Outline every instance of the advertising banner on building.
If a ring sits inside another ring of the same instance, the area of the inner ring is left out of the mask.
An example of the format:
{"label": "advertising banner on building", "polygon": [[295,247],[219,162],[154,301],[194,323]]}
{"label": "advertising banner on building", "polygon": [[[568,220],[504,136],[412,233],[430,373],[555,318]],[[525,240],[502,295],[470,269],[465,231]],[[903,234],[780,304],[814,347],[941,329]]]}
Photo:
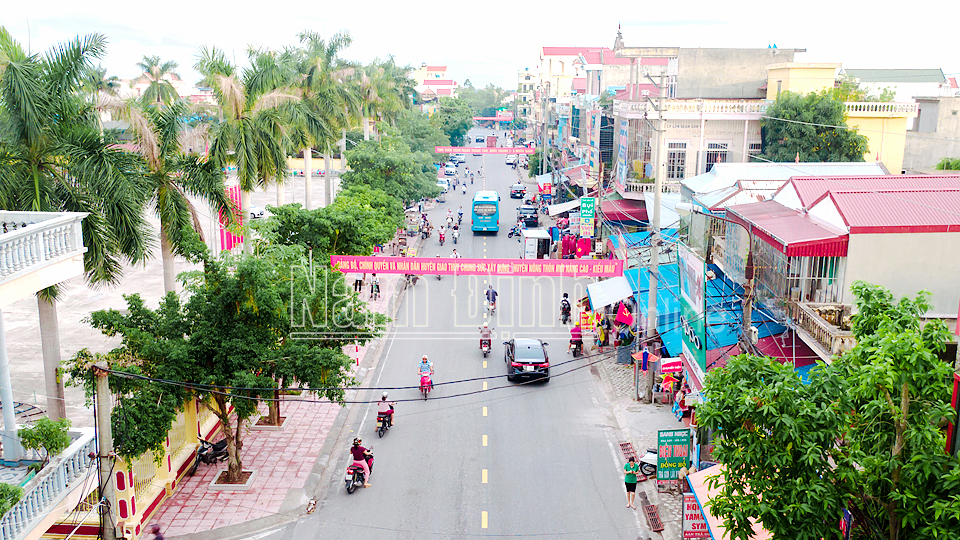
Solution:
{"label": "advertising banner on building", "polygon": [[593,259],[580,260],[520,259],[474,259],[462,258],[458,259],[421,257],[389,257],[332,255],[330,264],[344,273],[351,272],[394,274],[484,275],[496,274],[501,275],[606,277],[622,276],[624,261]]}
{"label": "advertising banner on building", "polygon": [[435,153],[455,154],[459,153],[484,154],[494,154],[503,155],[510,154],[531,155],[536,152],[536,148],[524,147],[496,147],[494,141],[494,145],[489,147],[468,147],[446,146],[435,146]]}
{"label": "advertising banner on building", "polygon": [[628,139],[629,127],[628,120],[621,119],[619,129],[619,149],[617,161],[616,184],[622,191],[626,191],[626,183],[628,167],[627,159]]}
{"label": "advertising banner on building", "polygon": [[675,482],[678,478],[679,470],[688,464],[690,440],[690,429],[679,429],[675,430],[658,430],[658,443],[657,476],[658,488],[662,483]]}
{"label": "advertising banner on building", "polygon": [[685,245],[678,243],[678,257],[681,305],[681,328],[683,336],[682,351],[687,357],[691,365],[699,369],[702,381],[706,370],[705,294],[705,262],[693,251]]}
{"label": "advertising banner on building", "polygon": [[596,199],[593,197],[580,197],[580,236],[583,238],[592,238],[593,236],[595,225],[595,209]]}
{"label": "advertising banner on building", "polygon": [[683,499],[682,528],[682,539],[695,539],[710,538],[710,533],[699,503],[693,493],[686,493]]}

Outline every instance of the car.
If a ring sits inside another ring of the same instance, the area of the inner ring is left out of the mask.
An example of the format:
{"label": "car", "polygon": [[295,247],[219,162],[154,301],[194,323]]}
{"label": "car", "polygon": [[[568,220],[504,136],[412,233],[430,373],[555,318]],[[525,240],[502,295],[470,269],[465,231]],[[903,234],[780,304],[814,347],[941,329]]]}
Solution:
{"label": "car", "polygon": [[525,195],[525,190],[526,190],[525,186],[521,183],[515,183],[510,188],[510,198],[518,198],[522,199]]}
{"label": "car", "polygon": [[449,182],[444,178],[439,178],[437,179],[437,183],[436,185],[441,188],[441,191],[445,193],[445,192],[449,191],[450,187]]}
{"label": "car", "polygon": [[481,157],[483,154],[480,152],[476,152],[478,153],[474,153],[473,156],[477,157]]}
{"label": "car", "polygon": [[457,163],[461,164],[466,162],[466,158],[465,154],[460,153],[462,154],[455,154],[451,157],[451,161]]}
{"label": "car", "polygon": [[251,205],[249,209],[250,219],[256,219],[263,218],[265,211],[262,207],[255,205]]}
{"label": "car", "polygon": [[539,227],[539,215],[536,207],[527,205],[523,205],[518,208],[518,221],[522,221],[528,227]]}
{"label": "car", "polygon": [[509,154],[505,156],[505,164],[510,165],[516,165],[518,161],[518,156],[515,154]]}
{"label": "car", "polygon": [[451,164],[448,163],[443,169],[445,177],[446,176],[456,176],[457,171],[455,166]]}
{"label": "car", "polygon": [[548,344],[539,339],[531,338],[517,338],[504,342],[505,348],[504,356],[507,369],[507,381],[514,381],[520,378],[549,380],[549,360],[546,348]]}
{"label": "car", "polygon": [[475,137],[475,142],[480,143],[485,143],[486,141],[486,137],[484,136],[479,136]]}

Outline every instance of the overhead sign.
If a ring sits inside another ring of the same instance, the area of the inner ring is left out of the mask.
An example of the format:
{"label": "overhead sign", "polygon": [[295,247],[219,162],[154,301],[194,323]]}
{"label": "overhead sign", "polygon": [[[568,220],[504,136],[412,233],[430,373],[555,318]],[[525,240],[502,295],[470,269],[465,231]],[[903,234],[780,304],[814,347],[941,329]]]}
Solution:
{"label": "overhead sign", "polygon": [[444,146],[435,146],[435,153],[455,154],[460,153],[487,154],[499,154],[501,155],[508,154],[531,155],[535,153],[535,149],[527,147],[466,147]]}
{"label": "overhead sign", "polygon": [[658,430],[657,485],[669,482],[675,482],[678,478],[679,470],[688,464],[689,457],[690,435],[689,429],[679,429],[675,430]]}
{"label": "overhead sign", "polygon": [[580,236],[583,238],[592,238],[595,226],[595,210],[596,198],[592,197],[580,197]]}
{"label": "overhead sign", "polygon": [[553,276],[591,277],[613,277],[622,275],[624,260],[604,260],[598,259],[568,260],[534,259],[530,260],[512,259],[459,259],[420,257],[388,257],[332,255],[330,264],[344,273],[351,272],[394,274],[488,275]]}
{"label": "overhead sign", "polygon": [[684,494],[682,520],[682,539],[695,539],[710,538],[710,532],[699,503],[695,495],[691,493]]}

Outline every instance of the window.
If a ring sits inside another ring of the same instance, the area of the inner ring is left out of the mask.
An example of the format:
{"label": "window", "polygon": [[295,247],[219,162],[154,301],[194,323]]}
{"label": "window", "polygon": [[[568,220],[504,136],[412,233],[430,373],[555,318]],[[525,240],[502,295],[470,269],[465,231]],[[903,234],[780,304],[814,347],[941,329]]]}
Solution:
{"label": "window", "polygon": [[677,179],[681,180],[685,178],[685,172],[686,142],[668,142],[667,163],[667,179]]}
{"label": "window", "polygon": [[723,163],[727,162],[727,155],[728,143],[708,143],[706,157],[706,172],[709,172],[715,163]]}
{"label": "window", "polygon": [[761,143],[756,141],[748,143],[748,149],[747,151],[748,157],[747,161],[753,162],[754,161],[760,161],[754,157],[761,155]]}

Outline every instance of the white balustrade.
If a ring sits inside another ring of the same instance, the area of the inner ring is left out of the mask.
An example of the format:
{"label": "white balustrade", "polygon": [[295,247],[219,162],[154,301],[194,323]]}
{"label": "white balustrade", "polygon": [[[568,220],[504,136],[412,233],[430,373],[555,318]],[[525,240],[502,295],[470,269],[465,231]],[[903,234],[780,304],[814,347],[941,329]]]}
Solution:
{"label": "white balustrade", "polygon": [[36,270],[49,263],[55,262],[63,257],[84,252],[81,222],[87,213],[17,212],[0,211],[0,280],[11,278],[14,274]]}
{"label": "white balustrade", "polygon": [[914,102],[845,102],[845,109],[847,113],[889,113],[916,114],[918,110],[918,104]]}
{"label": "white balustrade", "polygon": [[95,487],[97,481],[86,479],[88,473],[92,473],[97,462],[89,456],[96,453],[96,442],[92,427],[71,432],[74,441],[63,453],[53,458],[50,463],[24,486],[24,493],[20,500],[0,519],[0,538],[7,540],[18,540],[27,536],[39,520],[50,510],[70,491],[85,483]]}

